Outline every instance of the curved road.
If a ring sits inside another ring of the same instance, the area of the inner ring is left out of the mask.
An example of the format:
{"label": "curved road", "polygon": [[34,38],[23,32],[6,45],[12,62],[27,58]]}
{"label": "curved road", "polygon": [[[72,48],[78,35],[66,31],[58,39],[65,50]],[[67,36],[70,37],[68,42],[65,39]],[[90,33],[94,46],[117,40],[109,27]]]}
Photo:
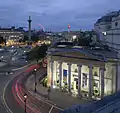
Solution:
{"label": "curved road", "polygon": [[9,108],[9,112],[14,113],[24,113],[24,94],[27,94],[28,95],[27,102],[27,113],[49,113],[50,109],[53,107],[52,112],[50,113],[58,113],[59,110],[55,107],[54,108],[51,104],[44,102],[46,101],[39,99],[41,98],[35,97],[30,93],[30,92],[25,89],[27,88],[25,88],[23,83],[28,76],[29,74],[33,69],[28,69],[28,70],[22,73],[17,76],[12,80],[9,82],[4,92],[3,97],[4,103],[7,108],[8,110]]}
{"label": "curved road", "polygon": [[[13,113],[24,113],[24,111],[23,108],[19,105],[19,103],[16,101],[16,99],[14,98],[14,95],[12,91],[12,85],[14,84],[14,81],[16,78],[13,80],[9,84],[8,83],[5,91],[4,94],[3,94],[4,96],[3,96],[3,101],[6,107],[7,106],[7,109],[9,109],[9,112],[11,112],[11,113],[13,112]],[[10,106],[8,107],[8,106]],[[22,74],[22,73],[21,73]],[[11,111],[12,111],[12,112]]]}

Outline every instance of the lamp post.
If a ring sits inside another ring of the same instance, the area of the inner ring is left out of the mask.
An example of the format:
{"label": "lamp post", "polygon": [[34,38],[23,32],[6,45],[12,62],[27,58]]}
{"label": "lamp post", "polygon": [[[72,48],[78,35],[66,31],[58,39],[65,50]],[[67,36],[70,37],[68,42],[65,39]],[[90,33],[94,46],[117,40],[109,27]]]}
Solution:
{"label": "lamp post", "polygon": [[35,78],[35,91],[36,93],[36,88],[37,84],[36,79],[36,73],[37,69],[34,69],[35,75],[34,74]]}
{"label": "lamp post", "polygon": [[113,46],[113,28],[112,30],[112,48]]}
{"label": "lamp post", "polygon": [[26,110],[26,106],[27,94],[24,94],[24,97],[25,101],[24,99],[25,105],[25,113],[27,113]]}
{"label": "lamp post", "polygon": [[36,61],[38,65],[38,58]]}
{"label": "lamp post", "polygon": [[102,33],[104,36],[104,42],[106,40],[105,36],[107,36],[107,32],[102,32]]}

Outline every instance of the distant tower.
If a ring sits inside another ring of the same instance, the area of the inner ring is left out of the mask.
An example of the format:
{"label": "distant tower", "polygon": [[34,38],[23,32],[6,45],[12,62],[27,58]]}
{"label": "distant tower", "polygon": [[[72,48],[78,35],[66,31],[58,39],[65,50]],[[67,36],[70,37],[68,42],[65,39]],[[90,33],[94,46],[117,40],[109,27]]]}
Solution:
{"label": "distant tower", "polygon": [[28,25],[29,23],[28,29],[29,27],[29,32],[28,37],[29,35],[29,41],[31,41],[31,25],[32,19],[31,21],[31,16],[29,16]]}

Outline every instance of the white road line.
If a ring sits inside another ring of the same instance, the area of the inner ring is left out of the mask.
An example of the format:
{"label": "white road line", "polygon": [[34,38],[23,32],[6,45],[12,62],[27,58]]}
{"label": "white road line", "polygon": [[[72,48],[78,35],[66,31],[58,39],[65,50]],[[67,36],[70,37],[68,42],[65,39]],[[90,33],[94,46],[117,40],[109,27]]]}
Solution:
{"label": "white road line", "polygon": [[22,67],[14,69],[12,69],[12,71],[16,71],[24,68],[32,64],[27,64],[29,65],[26,65]]}
{"label": "white road line", "polygon": [[48,100],[43,97],[39,98],[41,97],[36,95],[32,92],[30,91],[28,91],[31,95],[35,95],[36,98],[41,101],[49,105],[54,107],[55,108],[59,109],[60,110],[62,111],[65,110],[59,107],[55,105],[57,104],[52,105],[54,104],[50,104],[54,102]]}
{"label": "white road line", "polygon": [[[21,73],[17,73],[14,75],[15,76],[11,78],[7,83],[4,88],[2,97],[2,101],[5,108],[7,108],[6,111],[9,113],[13,113],[9,107],[8,106],[5,100],[5,92],[8,85],[13,79],[13,78],[23,72],[19,72]],[[30,65],[30,64],[29,63],[29,65]],[[28,65],[27,64],[27,66],[28,66]],[[24,65],[24,67],[25,67],[25,66]],[[9,111],[10,112],[8,112],[8,111]]]}
{"label": "white road line", "polygon": [[[8,81],[4,88],[2,98],[4,107],[8,109],[6,110],[8,113],[11,112],[9,113],[13,113],[9,107],[8,106],[5,100],[5,92],[8,85],[13,79],[12,79]],[[8,111],[9,111],[9,112],[8,112]]]}
{"label": "white road line", "polygon": [[53,108],[54,108],[53,104],[51,108],[49,111],[49,113],[51,113]]}
{"label": "white road line", "polygon": [[[36,98],[41,101],[49,105],[54,107],[54,108],[56,108],[60,110],[63,111],[64,109],[61,108],[55,105],[57,105],[52,102],[53,102],[44,98],[44,97],[39,96],[35,94],[32,91],[29,90],[29,91],[27,90],[31,95],[35,95],[35,98]],[[41,75],[44,75],[46,72]],[[26,89],[27,89],[27,88]],[[53,104],[52,103],[53,103]],[[53,105],[54,104],[54,105]]]}

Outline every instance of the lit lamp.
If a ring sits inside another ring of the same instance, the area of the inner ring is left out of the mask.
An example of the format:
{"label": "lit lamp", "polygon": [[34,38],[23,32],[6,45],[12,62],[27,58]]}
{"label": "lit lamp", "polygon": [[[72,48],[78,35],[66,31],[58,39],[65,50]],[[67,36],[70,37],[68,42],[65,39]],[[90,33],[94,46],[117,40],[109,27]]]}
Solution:
{"label": "lit lamp", "polygon": [[36,73],[37,69],[34,69],[35,75],[35,91],[36,93],[36,88],[37,84],[36,79]]}
{"label": "lit lamp", "polygon": [[25,113],[27,113],[26,110],[26,106],[27,94],[24,94],[24,97],[25,101],[24,99],[25,105]]}
{"label": "lit lamp", "polygon": [[102,33],[105,37],[107,34],[107,32],[102,32]]}
{"label": "lit lamp", "polygon": [[74,41],[77,37],[75,34],[72,38],[72,41]]}

